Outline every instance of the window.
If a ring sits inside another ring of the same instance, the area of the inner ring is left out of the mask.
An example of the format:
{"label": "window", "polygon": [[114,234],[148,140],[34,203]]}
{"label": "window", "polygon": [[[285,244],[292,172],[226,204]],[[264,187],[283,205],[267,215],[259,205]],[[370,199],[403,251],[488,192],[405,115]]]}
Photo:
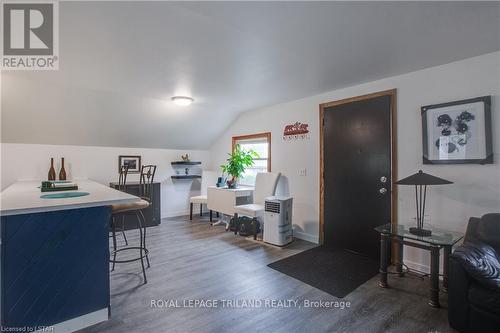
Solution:
{"label": "window", "polygon": [[247,168],[239,181],[240,184],[245,185],[255,185],[255,179],[258,172],[271,172],[271,132],[263,133],[250,135],[238,136],[232,138],[232,150],[238,143],[243,150],[253,150],[259,154],[259,158],[254,159],[254,166]]}

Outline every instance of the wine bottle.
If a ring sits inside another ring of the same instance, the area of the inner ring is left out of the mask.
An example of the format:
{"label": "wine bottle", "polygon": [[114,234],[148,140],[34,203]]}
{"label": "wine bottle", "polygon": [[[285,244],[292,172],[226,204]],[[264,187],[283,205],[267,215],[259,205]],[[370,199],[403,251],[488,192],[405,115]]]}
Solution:
{"label": "wine bottle", "polygon": [[66,180],[66,173],[64,165],[64,158],[61,158],[61,168],[59,174],[59,180]]}
{"label": "wine bottle", "polygon": [[48,174],[48,179],[49,181],[56,180],[56,173],[54,167],[54,158],[51,158],[51,165]]}

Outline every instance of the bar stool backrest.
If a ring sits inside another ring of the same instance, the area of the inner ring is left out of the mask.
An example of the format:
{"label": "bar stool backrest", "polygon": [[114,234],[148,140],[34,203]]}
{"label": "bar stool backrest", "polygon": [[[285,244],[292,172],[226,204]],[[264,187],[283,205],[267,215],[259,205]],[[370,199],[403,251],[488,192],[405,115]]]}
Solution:
{"label": "bar stool backrest", "polygon": [[154,177],[156,169],[156,165],[143,165],[141,169],[140,177],[139,192],[139,196],[143,199],[152,202],[153,200],[153,185]]}
{"label": "bar stool backrest", "polygon": [[125,186],[126,188],[126,181],[128,173],[129,166],[127,165],[122,165],[120,168],[119,177],[118,188],[116,188],[120,191],[124,192],[126,191]]}

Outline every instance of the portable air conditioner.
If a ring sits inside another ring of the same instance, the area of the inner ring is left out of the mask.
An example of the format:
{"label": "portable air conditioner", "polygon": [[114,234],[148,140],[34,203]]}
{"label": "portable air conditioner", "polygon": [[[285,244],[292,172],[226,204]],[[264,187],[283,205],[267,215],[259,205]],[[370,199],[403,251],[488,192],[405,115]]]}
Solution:
{"label": "portable air conditioner", "polygon": [[263,238],[264,242],[279,246],[283,246],[288,244],[293,241],[292,220],[292,206],[293,198],[287,197],[273,196],[265,199],[265,206],[264,225]]}

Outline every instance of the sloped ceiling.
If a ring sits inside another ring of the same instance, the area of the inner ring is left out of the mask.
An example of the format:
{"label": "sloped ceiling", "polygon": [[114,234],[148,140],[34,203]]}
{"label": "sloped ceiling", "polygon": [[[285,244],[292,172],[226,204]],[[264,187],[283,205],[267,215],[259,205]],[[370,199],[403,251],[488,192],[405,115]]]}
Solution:
{"label": "sloped ceiling", "polygon": [[[243,111],[307,96],[359,83],[429,67],[500,50],[500,4],[472,2],[427,2],[423,3],[395,2],[380,3],[302,2],[218,2],[60,2],[60,71],[2,72],[2,142],[192,149],[207,149],[220,133]],[[191,95],[196,102],[188,107],[176,107],[169,99],[175,95]]]}

